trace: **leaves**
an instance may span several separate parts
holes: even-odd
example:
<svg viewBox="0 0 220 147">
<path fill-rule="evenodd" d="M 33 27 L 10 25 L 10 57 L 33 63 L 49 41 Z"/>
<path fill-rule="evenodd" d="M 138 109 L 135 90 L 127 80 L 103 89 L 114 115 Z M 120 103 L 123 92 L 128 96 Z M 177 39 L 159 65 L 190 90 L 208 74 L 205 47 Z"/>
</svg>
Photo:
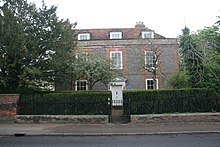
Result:
<svg viewBox="0 0 220 147">
<path fill-rule="evenodd" d="M 191 86 L 195 88 L 199 88 L 203 87 L 208 88 L 213 88 L 220 93 L 219 89 L 220 89 L 219 80 L 220 82 L 220 63 L 219 59 L 220 53 L 220 32 L 218 27 L 217 26 L 213 26 L 211 27 L 207 27 L 193 34 L 190 34 L 190 32 L 188 28 L 183 29 L 183 34 L 180 38 L 180 47 L 181 65 L 182 71 L 186 71 L 189 75 L 190 79 L 189 80 L 189 86 Z"/>
<path fill-rule="evenodd" d="M 75 25 L 70 23 L 68 20 L 59 20 L 56 14 L 57 8 L 53 6 L 49 8 L 45 5 L 44 0 L 41 8 L 37 9 L 34 4 L 28 4 L 26 0 L 2 0 L 3 5 L 0 9 L 0 88 L 0 92 L 15 92 L 22 87 L 36 87 L 36 89 L 43 88 L 43 89 L 47 88 L 44 83 L 49 83 L 48 85 L 54 84 L 56 76 L 65 75 L 65 68 L 69 66 L 72 61 L 72 51 L 76 44 L 76 39 L 74 29 Z"/>
<path fill-rule="evenodd" d="M 106 59 L 92 55 L 90 55 L 83 53 L 79 53 L 81 54 L 77 54 L 77 57 L 75 61 L 72 65 L 72 67 L 70 71 L 72 73 L 73 79 L 78 80 L 81 78 L 86 79 L 88 83 L 89 89 L 90 90 L 92 90 L 93 86 L 98 82 L 101 82 L 107 85 L 114 76 L 115 74 L 115 70 L 111 69 L 111 64 L 106 61 Z"/>
<path fill-rule="evenodd" d="M 190 78 L 188 74 L 185 72 L 175 72 L 169 79 L 169 81 L 168 81 L 170 85 L 174 88 L 179 89 L 184 88 L 188 88 L 190 87 L 189 78 Z"/>
</svg>

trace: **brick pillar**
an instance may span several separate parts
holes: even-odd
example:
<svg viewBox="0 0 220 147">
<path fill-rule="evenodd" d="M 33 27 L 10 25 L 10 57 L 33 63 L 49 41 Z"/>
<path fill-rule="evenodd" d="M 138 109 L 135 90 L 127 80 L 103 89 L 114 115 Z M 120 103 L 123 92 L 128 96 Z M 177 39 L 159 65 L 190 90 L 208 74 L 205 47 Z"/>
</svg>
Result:
<svg viewBox="0 0 220 147">
<path fill-rule="evenodd" d="M 9 121 L 13 121 L 15 120 L 15 116 L 17 112 L 17 102 L 19 98 L 19 95 L 17 94 L 0 94 L 0 122 Z"/>
</svg>

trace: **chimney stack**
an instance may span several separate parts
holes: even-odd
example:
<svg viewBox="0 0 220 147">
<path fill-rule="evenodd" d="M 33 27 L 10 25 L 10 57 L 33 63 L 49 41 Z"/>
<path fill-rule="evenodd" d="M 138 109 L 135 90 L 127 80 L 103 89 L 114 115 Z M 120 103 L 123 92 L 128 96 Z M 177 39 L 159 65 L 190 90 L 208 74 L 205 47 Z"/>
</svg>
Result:
<svg viewBox="0 0 220 147">
<path fill-rule="evenodd" d="M 145 27 L 144 22 L 138 21 L 140 22 L 136 22 L 135 28 L 144 29 Z"/>
</svg>

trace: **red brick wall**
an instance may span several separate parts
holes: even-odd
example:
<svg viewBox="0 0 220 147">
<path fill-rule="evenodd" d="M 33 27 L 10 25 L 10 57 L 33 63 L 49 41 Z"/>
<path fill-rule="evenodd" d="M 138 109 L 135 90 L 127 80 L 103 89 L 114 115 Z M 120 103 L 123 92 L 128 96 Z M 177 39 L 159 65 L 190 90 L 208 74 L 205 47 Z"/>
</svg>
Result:
<svg viewBox="0 0 220 147">
<path fill-rule="evenodd" d="M 19 98 L 19 95 L 15 94 L 0 94 L 0 117 L 7 116 L 12 117 L 16 115 L 17 109 L 17 102 Z"/>
</svg>

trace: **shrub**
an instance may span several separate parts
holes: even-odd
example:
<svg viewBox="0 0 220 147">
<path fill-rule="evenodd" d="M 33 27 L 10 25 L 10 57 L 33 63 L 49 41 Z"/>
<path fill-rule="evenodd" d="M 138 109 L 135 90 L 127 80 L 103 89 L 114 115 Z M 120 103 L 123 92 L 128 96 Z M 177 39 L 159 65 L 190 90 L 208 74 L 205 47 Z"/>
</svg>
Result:
<svg viewBox="0 0 220 147">
<path fill-rule="evenodd" d="M 21 95 L 19 100 L 18 103 L 18 114 L 21 115 L 78 115 L 99 114 L 108 114 L 108 98 L 112 96 L 111 95 L 110 92 L 66 92 L 64 93 L 57 93 L 39 94 L 33 95 L 25 94 Z"/>
<path fill-rule="evenodd" d="M 190 78 L 188 74 L 186 72 L 182 71 L 177 71 L 179 72 L 176 72 L 172 75 L 170 77 L 168 81 L 168 82 L 173 88 L 178 89 L 185 88 L 189 88 L 190 86 L 189 80 Z"/>
<path fill-rule="evenodd" d="M 125 91 L 124 94 L 124 100 L 130 102 L 131 110 L 131 114 L 141 114 L 170 113 L 174 113 L 179 112 L 177 113 L 196 112 L 205 112 L 220 111 L 220 107 L 219 100 L 220 100 L 217 96 L 214 91 L 206 89 L 183 89 L 181 90 L 152 90 L 148 91 L 144 90 L 137 90 Z"/>
</svg>

